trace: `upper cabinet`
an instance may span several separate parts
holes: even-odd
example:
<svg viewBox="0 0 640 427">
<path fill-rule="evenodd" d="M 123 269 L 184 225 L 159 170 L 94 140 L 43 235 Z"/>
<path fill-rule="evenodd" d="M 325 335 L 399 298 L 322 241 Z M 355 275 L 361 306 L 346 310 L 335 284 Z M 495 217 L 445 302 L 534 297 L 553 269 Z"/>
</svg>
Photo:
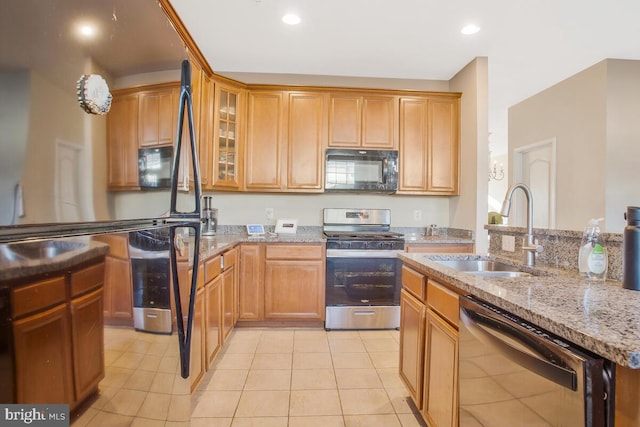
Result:
<svg viewBox="0 0 640 427">
<path fill-rule="evenodd" d="M 328 95 L 323 93 L 309 92 L 290 92 L 288 96 L 288 122 L 287 145 L 287 169 L 286 190 L 293 191 L 318 192 L 323 191 L 324 151 L 327 139 L 327 113 Z"/>
<path fill-rule="evenodd" d="M 400 126 L 399 165 L 400 173 L 398 194 L 406 194 L 459 195 L 458 177 L 459 173 L 459 94 L 443 94 L 442 96 L 404 97 L 400 99 Z"/>
<path fill-rule="evenodd" d="M 179 87 L 174 83 L 151 88 L 139 93 L 139 118 L 138 123 L 139 147 L 147 147 L 165 145 L 172 145 L 176 134 L 176 128 L 177 106 L 179 98 Z"/>
<path fill-rule="evenodd" d="M 282 155 L 285 142 L 285 93 L 281 91 L 259 90 L 249 91 L 248 100 L 247 133 L 245 160 L 245 189 L 249 191 L 279 191 L 282 187 Z"/>
<path fill-rule="evenodd" d="M 113 190 L 123 190 L 138 187 L 138 181 L 138 98 L 138 94 L 118 94 L 115 90 L 110 111 L 107 117 L 107 173 L 108 189 Z"/>
<path fill-rule="evenodd" d="M 328 94 L 319 92 L 259 91 L 254 90 L 249 92 L 247 130 L 247 139 L 245 155 L 245 190 L 252 191 L 308 192 L 323 192 L 323 155 L 327 137 L 327 108 Z"/>
<path fill-rule="evenodd" d="M 397 149 L 398 145 L 397 138 L 397 97 L 389 95 L 372 95 L 348 93 L 332 93 L 330 97 L 329 120 L 329 147 L 356 148 L 383 149 Z"/>
<path fill-rule="evenodd" d="M 242 182 L 242 171 L 241 152 L 243 137 L 244 102 L 246 94 L 245 90 L 234 85 L 216 82 L 215 87 L 213 129 L 213 143 L 211 147 L 212 153 L 210 166 L 212 187 L 221 190 L 240 190 Z"/>
</svg>

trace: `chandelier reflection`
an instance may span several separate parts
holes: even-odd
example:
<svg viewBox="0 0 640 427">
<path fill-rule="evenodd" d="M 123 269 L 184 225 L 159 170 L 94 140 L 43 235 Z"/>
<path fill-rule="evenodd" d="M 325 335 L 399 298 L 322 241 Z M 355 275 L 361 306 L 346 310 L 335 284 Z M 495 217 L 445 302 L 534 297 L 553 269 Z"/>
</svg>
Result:
<svg viewBox="0 0 640 427">
<path fill-rule="evenodd" d="M 501 162 L 498 169 L 497 161 L 494 161 L 492 167 L 490 167 L 488 175 L 489 181 L 492 179 L 499 181 L 503 179 L 504 177 L 504 166 Z"/>
</svg>

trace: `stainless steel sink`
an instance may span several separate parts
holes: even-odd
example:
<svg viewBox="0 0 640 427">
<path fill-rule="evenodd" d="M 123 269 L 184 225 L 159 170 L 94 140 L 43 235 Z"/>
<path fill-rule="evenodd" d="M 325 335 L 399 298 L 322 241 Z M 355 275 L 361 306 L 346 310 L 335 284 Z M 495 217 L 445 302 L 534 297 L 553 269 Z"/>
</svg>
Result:
<svg viewBox="0 0 640 427">
<path fill-rule="evenodd" d="M 10 261 L 18 261 L 42 259 L 50 259 L 69 252 L 86 247 L 86 244 L 79 242 L 59 241 L 50 240 L 46 241 L 41 241 L 20 243 L 0 245 L 0 256 Z"/>
<path fill-rule="evenodd" d="M 436 262 L 442 265 L 459 271 L 478 276 L 487 277 L 525 277 L 533 275 L 531 273 L 521 271 L 515 266 L 495 261 L 483 260 L 441 260 Z"/>
</svg>

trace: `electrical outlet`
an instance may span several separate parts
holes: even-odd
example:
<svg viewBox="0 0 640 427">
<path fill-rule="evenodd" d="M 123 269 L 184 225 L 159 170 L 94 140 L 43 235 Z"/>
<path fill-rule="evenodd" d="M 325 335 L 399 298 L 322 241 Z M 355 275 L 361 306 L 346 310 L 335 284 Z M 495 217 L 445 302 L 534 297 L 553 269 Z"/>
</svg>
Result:
<svg viewBox="0 0 640 427">
<path fill-rule="evenodd" d="M 272 208 L 266 208 L 265 211 L 265 215 L 267 220 L 273 220 L 274 216 L 274 209 Z"/>
<path fill-rule="evenodd" d="M 515 236 L 503 235 L 502 238 L 502 250 L 512 252 L 516 251 L 515 250 Z"/>
<path fill-rule="evenodd" d="M 413 217 L 415 221 L 420 221 L 422 218 L 422 211 L 418 209 L 415 209 L 413 213 Z"/>
</svg>

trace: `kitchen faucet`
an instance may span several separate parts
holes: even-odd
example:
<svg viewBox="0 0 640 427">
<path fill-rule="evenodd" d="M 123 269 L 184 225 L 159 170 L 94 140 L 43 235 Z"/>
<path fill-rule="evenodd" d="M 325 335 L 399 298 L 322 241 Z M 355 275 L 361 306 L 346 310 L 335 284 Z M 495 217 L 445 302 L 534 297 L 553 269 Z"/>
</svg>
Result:
<svg viewBox="0 0 640 427">
<path fill-rule="evenodd" d="M 526 266 L 535 266 L 535 253 L 544 251 L 543 250 L 542 246 L 535 244 L 533 232 L 533 201 L 532 194 L 528 186 L 522 183 L 516 183 L 509 188 L 505 196 L 500 213 L 504 217 L 508 217 L 511 205 L 511 199 L 513 194 L 516 189 L 520 188 L 525 194 L 527 202 L 527 233 L 524 237 L 522 247 L 524 255 L 523 260 Z"/>
</svg>

